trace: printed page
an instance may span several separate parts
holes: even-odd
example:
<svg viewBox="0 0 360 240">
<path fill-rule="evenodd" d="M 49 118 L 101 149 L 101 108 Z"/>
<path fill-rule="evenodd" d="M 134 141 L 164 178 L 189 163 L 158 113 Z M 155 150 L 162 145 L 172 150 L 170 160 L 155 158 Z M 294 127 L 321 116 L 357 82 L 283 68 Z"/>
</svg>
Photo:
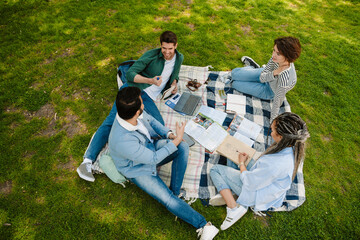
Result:
<svg viewBox="0 0 360 240">
<path fill-rule="evenodd" d="M 195 117 L 188 121 L 185 127 L 185 131 L 188 135 L 192 137 L 201 145 L 207 149 L 212 153 L 221 143 L 228 134 L 228 133 L 222 126 L 215 122 L 210 118 L 199 112 Z"/>
<path fill-rule="evenodd" d="M 251 139 L 243 135 L 238 132 L 237 131 L 234 135 L 234 137 L 241 141 L 250 147 L 252 147 L 254 143 L 254 140 Z"/>
<path fill-rule="evenodd" d="M 260 132 L 261 131 L 261 127 L 257 124 L 245 118 L 244 117 L 237 131 L 239 133 L 245 136 L 254 140 L 256 140 L 256 139 Z"/>
<path fill-rule="evenodd" d="M 215 109 L 204 105 L 202 105 L 199 110 L 198 112 L 202 113 L 206 116 L 207 116 L 219 124 L 222 125 L 227 115 L 227 113 Z"/>
</svg>

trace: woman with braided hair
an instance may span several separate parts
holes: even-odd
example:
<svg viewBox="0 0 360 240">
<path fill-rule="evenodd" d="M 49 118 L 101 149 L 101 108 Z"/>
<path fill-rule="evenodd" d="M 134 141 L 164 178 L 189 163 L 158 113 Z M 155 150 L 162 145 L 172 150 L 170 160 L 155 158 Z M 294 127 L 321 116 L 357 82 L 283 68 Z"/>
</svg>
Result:
<svg viewBox="0 0 360 240">
<path fill-rule="evenodd" d="M 310 136 L 305 122 L 296 114 L 289 112 L 285 112 L 274 119 L 271 125 L 271 133 L 274 143 L 262 154 L 254 165 L 248 171 L 244 164 L 248 157 L 247 153 L 239 153 L 239 165 L 240 171 L 231 167 L 220 165 L 214 165 L 210 172 L 211 177 L 214 184 L 220 194 L 210 200 L 211 205 L 227 205 L 227 215 L 221 226 L 222 231 L 229 228 L 247 212 L 248 207 L 254 207 L 254 211 L 265 211 L 271 207 L 276 208 L 280 207 L 284 200 L 286 193 L 295 177 L 299 166 L 304 160 L 305 149 L 304 148 L 306 139 Z M 236 201 L 232 194 L 239 196 Z"/>
</svg>

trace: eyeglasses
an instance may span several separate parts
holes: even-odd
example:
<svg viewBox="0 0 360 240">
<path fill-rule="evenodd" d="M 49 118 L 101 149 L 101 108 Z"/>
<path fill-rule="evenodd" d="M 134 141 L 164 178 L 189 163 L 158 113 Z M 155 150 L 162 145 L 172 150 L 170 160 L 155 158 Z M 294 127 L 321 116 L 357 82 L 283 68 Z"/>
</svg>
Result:
<svg viewBox="0 0 360 240">
<path fill-rule="evenodd" d="M 197 79 L 195 79 L 188 81 L 188 82 L 186 86 L 190 91 L 194 91 L 193 92 L 198 90 L 198 89 L 202 84 L 197 81 Z"/>
</svg>

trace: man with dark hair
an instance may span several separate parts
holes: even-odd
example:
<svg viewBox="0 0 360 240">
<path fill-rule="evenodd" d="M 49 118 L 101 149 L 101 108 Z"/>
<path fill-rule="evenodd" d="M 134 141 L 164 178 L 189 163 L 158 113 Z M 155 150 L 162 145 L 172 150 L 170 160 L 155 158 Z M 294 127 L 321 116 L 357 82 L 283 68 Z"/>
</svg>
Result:
<svg viewBox="0 0 360 240">
<path fill-rule="evenodd" d="M 174 87 L 172 93 L 177 93 L 177 84 L 180 67 L 184 58 L 182 54 L 176 50 L 177 46 L 177 38 L 176 34 L 170 31 L 166 31 L 161 34 L 160 39 L 161 48 L 150 50 L 143 54 L 131 67 L 126 74 L 127 83 L 124 84 L 122 88 L 129 86 L 134 86 L 142 90 L 141 95 L 144 102 L 145 111 L 151 115 L 163 125 L 164 125 L 164 121 L 154 102 L 159 95 L 171 87 Z M 84 155 L 84 160 L 77 169 L 79 176 L 85 180 L 94 182 L 95 179 L 92 173 L 92 165 L 95 161 L 98 155 L 107 142 L 111 128 L 115 118 L 117 111 L 115 104 L 114 104 L 108 116 L 93 136 Z"/>
<path fill-rule="evenodd" d="M 172 93 L 176 93 L 177 89 L 177 84 L 180 67 L 184 59 L 183 55 L 176 50 L 177 46 L 177 36 L 172 31 L 166 31 L 161 34 L 160 39 L 161 48 L 150 50 L 143 54 L 131 67 L 126 74 L 126 77 L 128 86 L 135 86 L 143 90 L 142 94 L 142 98 L 144 102 L 145 110 L 146 111 L 164 125 L 164 122 L 162 117 L 154 102 L 161 93 L 173 86 L 175 87 Z"/>
<path fill-rule="evenodd" d="M 142 102 L 140 89 L 133 87 L 122 88 L 118 93 L 116 100 L 117 114 L 109 136 L 109 146 L 110 154 L 114 161 L 117 170 L 140 188 L 167 208 L 172 213 L 195 227 L 202 239 L 213 239 L 219 230 L 209 222 L 200 214 L 193 209 L 184 201 L 178 198 L 186 169 L 189 150 L 188 145 L 182 141 L 185 124 L 176 124 L 176 136 L 166 127 L 161 124 L 153 117 L 144 111 L 144 105 Z M 170 190 L 157 174 L 157 167 L 169 162 L 173 161 L 172 165 Z"/>
</svg>

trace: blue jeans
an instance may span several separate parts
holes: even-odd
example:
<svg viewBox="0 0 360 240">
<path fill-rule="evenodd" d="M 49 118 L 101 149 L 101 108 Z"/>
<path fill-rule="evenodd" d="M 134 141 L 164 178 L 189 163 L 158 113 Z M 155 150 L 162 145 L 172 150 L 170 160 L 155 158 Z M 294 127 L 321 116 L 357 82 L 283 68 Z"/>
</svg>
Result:
<svg viewBox="0 0 360 240">
<path fill-rule="evenodd" d="M 226 166 L 218 164 L 212 167 L 210 171 L 210 175 L 213 182 L 218 192 L 219 192 L 224 189 L 229 189 L 233 192 L 238 196 L 239 196 L 242 190 L 242 186 L 243 184 L 241 180 L 240 181 L 240 176 L 241 172 L 231 167 Z"/>
<path fill-rule="evenodd" d="M 173 160 L 172 164 L 171 175 L 170 189 L 173 193 L 173 194 L 177 196 L 180 194 L 180 190 L 183 182 L 184 176 L 187 166 L 187 162 L 189 154 L 189 147 L 187 143 L 183 142 L 182 142 L 177 146 L 178 150 L 167 157 L 156 166 L 161 166 Z M 168 141 L 172 141 L 167 139 L 163 139 L 156 142 L 155 146 L 157 150 L 166 145 Z"/>
<path fill-rule="evenodd" d="M 116 103 L 114 103 L 110 112 L 106 119 L 105 119 L 101 125 L 97 130 L 93 136 L 84 155 L 84 158 L 87 158 L 95 162 L 98 155 L 108 141 L 108 138 L 115 118 L 117 113 Z M 162 117 L 153 100 L 143 91 L 142 91 L 141 95 L 143 100 L 144 106 L 145 111 L 151 115 L 156 119 L 164 126 L 164 121 Z M 125 83 L 119 90 L 123 88 L 129 86 Z"/>
<path fill-rule="evenodd" d="M 207 222 L 205 218 L 200 214 L 193 209 L 184 201 L 180 199 L 176 196 L 170 190 L 161 179 L 159 176 L 153 176 L 146 175 L 133 178 L 129 179 L 134 183 L 140 188 L 163 205 L 172 213 L 186 222 L 192 225 L 196 228 L 201 228 L 205 226 Z"/>
<path fill-rule="evenodd" d="M 247 94 L 251 95 L 258 98 L 266 100 L 270 100 L 274 98 L 274 94 L 268 82 L 262 84 L 260 81 L 260 74 L 265 69 L 261 68 L 254 68 L 251 66 L 246 67 L 238 68 L 233 69 L 231 73 L 232 79 L 232 87 L 238 91 Z"/>
</svg>

